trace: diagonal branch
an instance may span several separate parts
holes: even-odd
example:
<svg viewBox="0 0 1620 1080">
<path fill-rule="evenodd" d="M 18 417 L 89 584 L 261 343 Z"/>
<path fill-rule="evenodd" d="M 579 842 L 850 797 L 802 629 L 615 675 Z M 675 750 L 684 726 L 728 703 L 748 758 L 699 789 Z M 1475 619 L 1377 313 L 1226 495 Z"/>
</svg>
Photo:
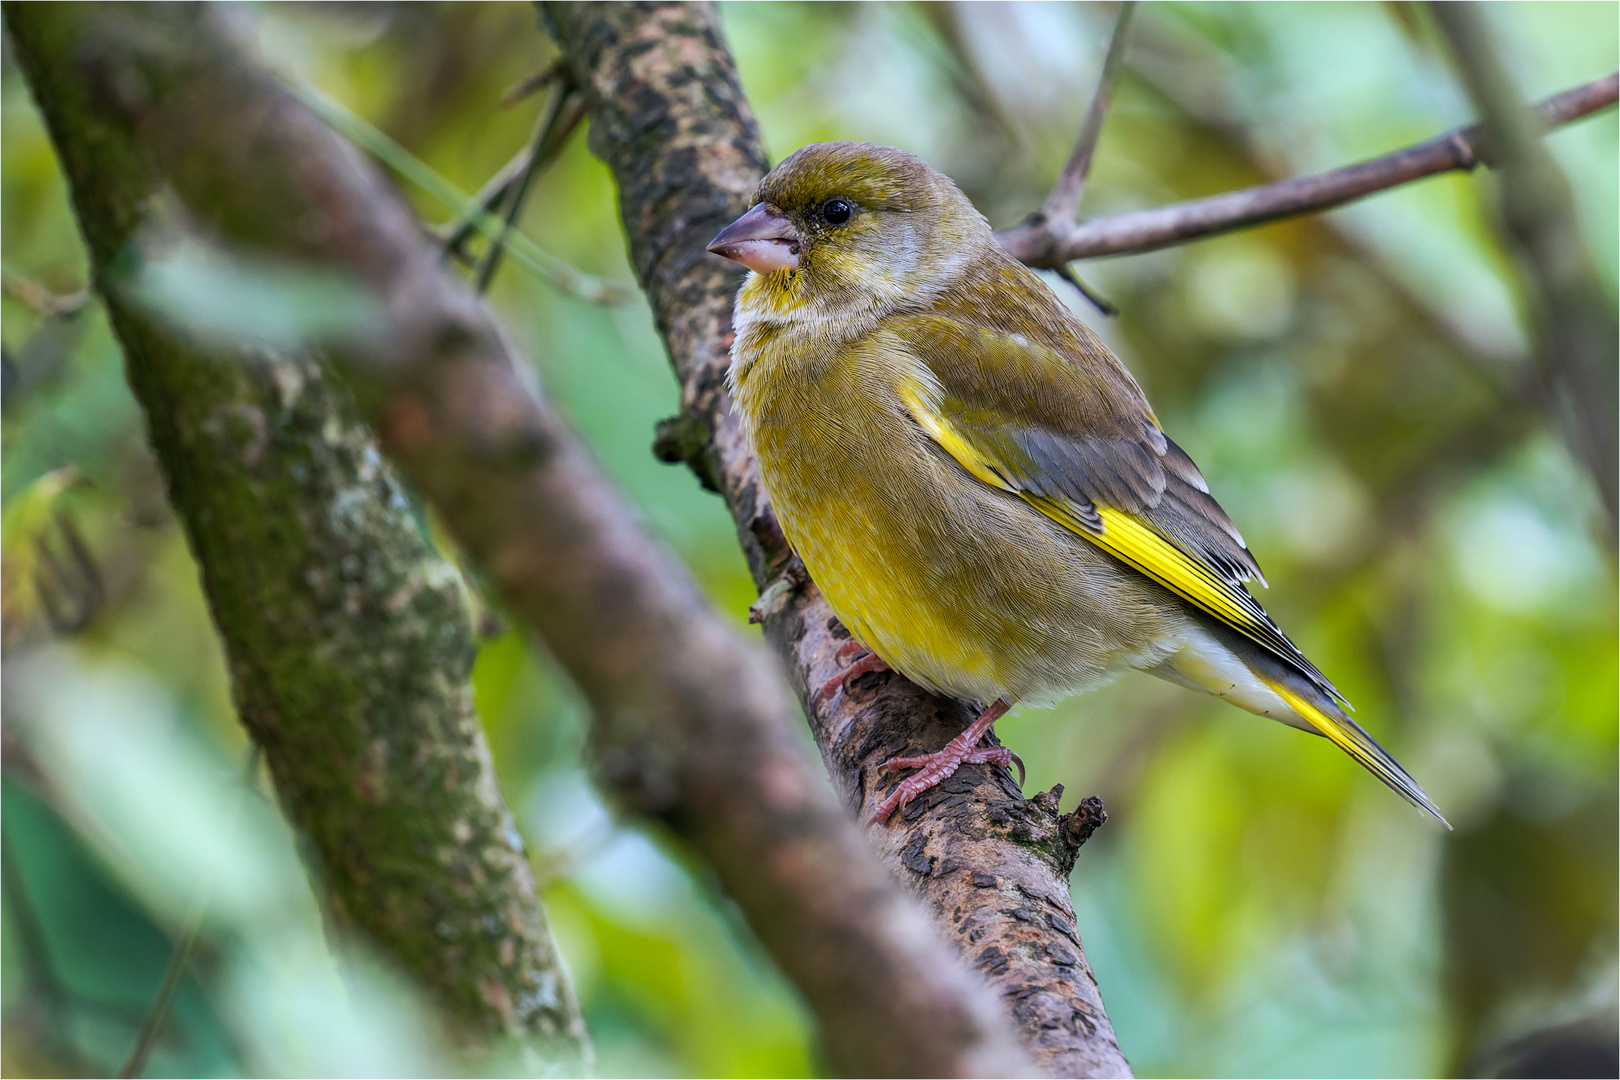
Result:
<svg viewBox="0 0 1620 1080">
<path fill-rule="evenodd" d="M 362 935 L 429 993 L 462 1041 L 491 1048 L 513 1038 L 551 1067 L 580 1068 L 591 1054 L 574 993 L 534 892 L 532 874 L 496 780 L 475 711 L 469 673 L 476 642 L 456 572 L 429 547 L 351 398 L 312 357 L 192 341 L 133 301 L 126 271 L 143 257 L 141 234 L 162 212 L 168 185 L 189 192 L 196 219 L 212 220 L 219 198 L 242 187 L 254 204 L 255 242 L 289 234 L 316 244 L 331 216 L 364 217 L 369 208 L 287 205 L 299 182 L 269 167 L 277 117 L 237 71 L 222 12 L 204 5 L 6 5 L 6 33 L 57 151 L 102 299 L 124 352 L 127 371 L 225 647 L 237 715 L 264 752 L 282 807 L 304 840 L 329 926 Z M 245 141 L 245 180 L 211 169 L 213 142 Z"/>
<path fill-rule="evenodd" d="M 1145 252 L 1288 217 L 1324 211 L 1415 180 L 1450 171 L 1470 171 L 1480 163 L 1491 164 L 1494 158 L 1483 126 L 1476 123 L 1378 158 L 1308 177 L 1301 177 L 1163 207 L 1096 218 L 1065 229 L 1061 223 L 1038 218 L 996 236 L 1011 255 L 1031 266 L 1049 268 L 1076 259 Z M 1554 129 L 1613 105 L 1620 96 L 1620 74 L 1612 74 L 1547 99 L 1535 108 L 1540 131 Z"/>
<path fill-rule="evenodd" d="M 1120 7 L 1101 70 L 1098 85 L 1084 119 L 1071 157 L 1044 204 L 1041 213 L 1045 221 L 1073 227 L 1106 114 L 1123 68 L 1123 60 L 1129 27 L 1136 5 L 1135 0 L 1124 0 Z"/>
</svg>

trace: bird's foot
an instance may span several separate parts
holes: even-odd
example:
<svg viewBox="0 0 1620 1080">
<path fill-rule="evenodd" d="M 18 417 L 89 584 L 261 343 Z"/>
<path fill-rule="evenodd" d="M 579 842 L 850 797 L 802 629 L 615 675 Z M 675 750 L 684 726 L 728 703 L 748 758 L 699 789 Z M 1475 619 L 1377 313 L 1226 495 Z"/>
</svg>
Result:
<svg viewBox="0 0 1620 1080">
<path fill-rule="evenodd" d="M 986 763 L 1005 767 L 1012 763 L 1018 766 L 1021 787 L 1025 776 L 1023 762 L 1007 747 L 978 747 L 978 743 L 990 728 L 1011 706 L 1008 702 L 999 699 L 966 729 L 938 753 L 890 759 L 879 767 L 882 773 L 914 768 L 921 770 L 904 780 L 890 796 L 876 809 L 872 821 L 882 825 L 912 799 L 934 787 L 955 773 L 963 764 Z"/>
<path fill-rule="evenodd" d="M 860 642 L 855 640 L 850 640 L 841 645 L 834 654 L 834 662 L 840 665 L 840 670 L 817 690 L 813 697 L 813 705 L 820 706 L 829 700 L 853 680 L 869 672 L 881 672 L 891 670 L 884 661 Z"/>
</svg>

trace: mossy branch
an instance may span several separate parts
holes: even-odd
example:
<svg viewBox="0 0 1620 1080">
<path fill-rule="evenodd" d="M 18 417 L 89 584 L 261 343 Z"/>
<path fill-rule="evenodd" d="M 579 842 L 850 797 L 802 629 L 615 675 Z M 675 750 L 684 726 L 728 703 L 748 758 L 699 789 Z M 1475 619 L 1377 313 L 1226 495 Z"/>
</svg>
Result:
<svg viewBox="0 0 1620 1080">
<path fill-rule="evenodd" d="M 581 1016 L 537 898 L 525 852 L 497 786 L 472 702 L 469 677 L 476 646 L 459 576 L 421 537 L 400 487 L 346 390 L 311 356 L 198 346 L 133 304 L 120 278 L 170 178 L 149 124 L 194 128 L 204 114 L 217 124 L 244 123 L 242 81 L 209 82 L 241 60 L 205 6 L 7 4 L 6 26 L 65 171 L 92 263 L 177 514 L 183 524 L 229 661 L 234 701 L 243 723 L 265 754 L 282 806 L 303 838 L 330 924 L 361 935 L 430 991 L 461 1041 L 485 1051 L 515 1040 L 546 1065 L 576 1068 L 591 1055 Z M 265 230 L 295 230 L 309 219 L 277 216 L 285 206 L 265 205 Z M 228 183 L 196 161 L 190 184 Z M 191 206 L 206 217 L 211 203 L 205 196 Z"/>
</svg>

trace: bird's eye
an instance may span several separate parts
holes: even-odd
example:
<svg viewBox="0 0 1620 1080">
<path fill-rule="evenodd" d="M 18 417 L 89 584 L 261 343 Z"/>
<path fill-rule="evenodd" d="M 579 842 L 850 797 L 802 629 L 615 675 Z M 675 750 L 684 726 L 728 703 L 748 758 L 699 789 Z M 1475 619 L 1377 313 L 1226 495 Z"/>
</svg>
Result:
<svg viewBox="0 0 1620 1080">
<path fill-rule="evenodd" d="M 841 198 L 832 198 L 823 203 L 820 208 L 820 215 L 830 225 L 841 225 L 849 220 L 854 209 L 848 200 Z"/>
</svg>

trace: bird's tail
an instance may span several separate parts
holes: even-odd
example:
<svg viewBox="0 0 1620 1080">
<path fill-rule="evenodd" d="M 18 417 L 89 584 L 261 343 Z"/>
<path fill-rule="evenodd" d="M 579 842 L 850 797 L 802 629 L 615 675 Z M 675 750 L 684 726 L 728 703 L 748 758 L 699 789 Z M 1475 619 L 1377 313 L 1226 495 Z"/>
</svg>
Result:
<svg viewBox="0 0 1620 1080">
<path fill-rule="evenodd" d="M 1318 733 L 1328 738 L 1394 791 L 1415 805 L 1432 815 L 1449 829 L 1452 828 L 1430 798 L 1404 768 L 1353 720 L 1329 699 L 1326 709 L 1314 703 L 1279 680 L 1274 681 L 1262 675 L 1261 680 Z"/>
<path fill-rule="evenodd" d="M 1347 715 L 1333 691 L 1319 676 L 1296 670 L 1247 639 L 1218 626 L 1191 626 L 1186 629 L 1180 648 L 1149 671 L 1157 676 L 1216 695 L 1246 710 L 1328 738 L 1399 795 L 1451 828 L 1419 784 L 1366 732 Z"/>
</svg>

